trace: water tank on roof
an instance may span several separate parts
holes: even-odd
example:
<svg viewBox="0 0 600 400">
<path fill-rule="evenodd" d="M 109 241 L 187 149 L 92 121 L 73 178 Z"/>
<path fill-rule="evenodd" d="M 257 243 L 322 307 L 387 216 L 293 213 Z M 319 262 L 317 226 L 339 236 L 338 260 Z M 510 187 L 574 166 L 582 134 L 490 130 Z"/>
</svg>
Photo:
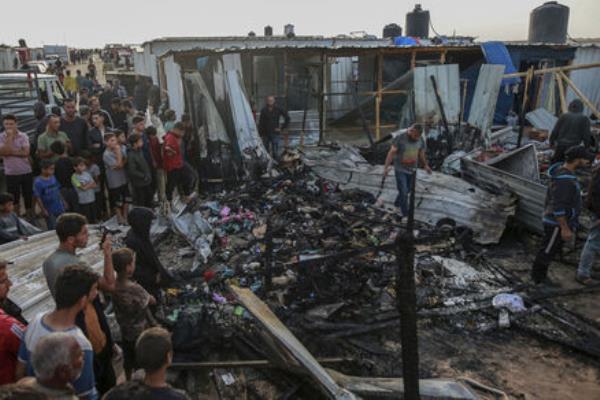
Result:
<svg viewBox="0 0 600 400">
<path fill-rule="evenodd" d="M 570 8 L 555 1 L 550 1 L 534 9 L 530 15 L 529 36 L 528 41 L 531 43 L 565 43 L 567 39 L 567 32 Z"/>
<path fill-rule="evenodd" d="M 272 26 L 267 25 L 264 29 L 264 36 L 273 36 L 273 30 Z"/>
<path fill-rule="evenodd" d="M 383 38 L 394 38 L 400 36 L 402 36 L 402 28 L 397 24 L 393 23 L 385 26 L 383 30 Z"/>
<path fill-rule="evenodd" d="M 284 35 L 289 38 L 291 38 L 295 36 L 294 25 L 290 24 L 286 24 L 284 28 Z"/>
<path fill-rule="evenodd" d="M 422 38 L 428 38 L 429 34 L 430 16 L 429 11 L 422 9 L 421 4 L 416 4 L 414 10 L 406 14 L 406 36 Z"/>
</svg>

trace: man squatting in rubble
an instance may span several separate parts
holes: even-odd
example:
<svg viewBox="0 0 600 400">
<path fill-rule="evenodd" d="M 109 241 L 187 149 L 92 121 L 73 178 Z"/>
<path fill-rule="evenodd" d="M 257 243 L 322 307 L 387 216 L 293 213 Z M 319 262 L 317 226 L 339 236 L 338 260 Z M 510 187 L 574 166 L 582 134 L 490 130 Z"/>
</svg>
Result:
<svg viewBox="0 0 600 400">
<path fill-rule="evenodd" d="M 565 160 L 565 151 L 574 146 L 578 146 L 582 144 L 587 148 L 591 145 L 592 139 L 590 128 L 590 121 L 588 117 L 583 114 L 584 107 L 581 100 L 575 99 L 569 105 L 567 113 L 561 115 L 552 131 L 549 139 L 550 143 L 554 150 L 554 154 L 551 163 L 554 164 Z"/>
<path fill-rule="evenodd" d="M 573 230 L 578 226 L 578 217 L 582 206 L 581 192 L 575 171 L 580 167 L 587 165 L 593 161 L 594 155 L 589 152 L 582 146 L 575 146 L 568 149 L 565 153 L 565 162 L 553 164 L 548 171 L 551 180 L 548 188 L 543 219 L 544 231 L 542 246 L 537 255 L 532 267 L 531 277 L 535 284 L 545 283 L 551 284 L 547 277 L 548 268 L 555 255 L 561 248 L 564 242 L 570 242 L 573 237 Z"/>
<path fill-rule="evenodd" d="M 414 124 L 407 129 L 401 131 L 394 139 L 385 161 L 384 174 L 384 178 L 388 175 L 393 161 L 394 165 L 394 169 L 398 192 L 394 205 L 400 208 L 403 216 L 408 216 L 408 195 L 412 186 L 412 174 L 420 161 L 422 167 L 430 174 L 432 171 L 428 164 L 425 153 L 426 145 L 424 138 L 422 137 L 423 127 L 421 124 Z"/>
</svg>

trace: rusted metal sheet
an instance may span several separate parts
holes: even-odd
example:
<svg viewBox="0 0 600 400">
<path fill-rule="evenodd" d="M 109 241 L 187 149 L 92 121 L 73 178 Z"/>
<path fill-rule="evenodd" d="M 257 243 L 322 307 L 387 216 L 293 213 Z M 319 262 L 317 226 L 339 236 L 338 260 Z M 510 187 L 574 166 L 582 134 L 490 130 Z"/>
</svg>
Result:
<svg viewBox="0 0 600 400">
<path fill-rule="evenodd" d="M 431 79 L 431 75 L 435 78 L 448 123 L 458 123 L 460 107 L 459 69 L 457 64 L 452 64 L 448 65 L 438 65 L 414 68 L 414 86 L 415 112 L 417 120 L 422 120 L 433 117 L 439 120 L 441 116 Z"/>
<path fill-rule="evenodd" d="M 507 193 L 495 195 L 485 191 L 459 178 L 435 172 L 431 175 L 419 169 L 417 176 L 415 219 L 434 225 L 443 218 L 452 218 L 459 225 L 471 228 L 474 232 L 474 240 L 482 244 L 497 243 L 502 235 L 508 218 L 515 213 L 515 199 Z M 383 169 L 382 165 L 371 166 L 354 148 L 345 145 L 340 151 L 323 148 L 308 148 L 304 150 L 304 162 L 320 177 L 340 184 L 341 189 L 358 188 L 377 196 L 380 191 Z M 397 195 L 395 177 L 390 173 L 378 198 L 388 206 L 392 206 Z"/>
<path fill-rule="evenodd" d="M 484 163 L 475 160 L 476 152 L 461 160 L 462 175 L 465 179 L 482 188 L 497 193 L 512 193 L 517 196 L 518 200 L 515 218 L 526 227 L 535 233 L 543 233 L 542 217 L 546 195 L 546 186 L 540 183 L 537 157 L 534 145 L 528 145 Z"/>
</svg>

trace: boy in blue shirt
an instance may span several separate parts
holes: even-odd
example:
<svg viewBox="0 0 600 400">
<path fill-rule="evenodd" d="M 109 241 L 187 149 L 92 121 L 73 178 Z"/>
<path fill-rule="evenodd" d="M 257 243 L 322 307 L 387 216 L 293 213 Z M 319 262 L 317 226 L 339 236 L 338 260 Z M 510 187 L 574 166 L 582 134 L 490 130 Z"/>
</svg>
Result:
<svg viewBox="0 0 600 400">
<path fill-rule="evenodd" d="M 43 216 L 46 220 L 48 230 L 55 229 L 56 222 L 56 218 L 65 212 L 64 203 L 60 191 L 61 187 L 54 175 L 55 169 L 54 163 L 49 160 L 41 160 L 41 175 L 35 178 L 33 192 L 36 203 L 39 207 Z"/>
</svg>

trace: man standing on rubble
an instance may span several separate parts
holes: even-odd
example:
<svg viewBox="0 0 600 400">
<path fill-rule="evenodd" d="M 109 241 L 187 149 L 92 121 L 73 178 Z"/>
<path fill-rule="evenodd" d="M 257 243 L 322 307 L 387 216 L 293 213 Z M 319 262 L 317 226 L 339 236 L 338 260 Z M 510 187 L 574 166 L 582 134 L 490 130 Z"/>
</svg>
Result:
<svg viewBox="0 0 600 400">
<path fill-rule="evenodd" d="M 275 104 L 275 96 L 267 96 L 265 107 L 261 110 L 260 114 L 258 127 L 259 133 L 263 140 L 263 142 L 273 158 L 277 158 L 279 153 L 279 148 L 281 141 L 281 132 L 287 128 L 290 122 L 290 118 L 288 112 L 282 109 Z M 283 117 L 284 121 L 283 125 L 280 125 L 280 118 Z"/>
<path fill-rule="evenodd" d="M 421 124 L 414 124 L 407 129 L 401 130 L 395 137 L 385 160 L 384 177 L 388 175 L 393 161 L 398 193 L 394 205 L 400 208 L 403 216 L 408 216 L 409 209 L 408 196 L 412 186 L 412 174 L 420 162 L 423 168 L 431 175 L 432 171 L 428 164 L 425 152 L 426 148 L 425 141 L 422 136 L 423 128 Z"/>
<path fill-rule="evenodd" d="M 565 151 L 574 146 L 578 146 L 582 144 L 588 149 L 591 144 L 591 140 L 590 121 L 588 117 L 583 114 L 584 107 L 581 100 L 575 99 L 569 104 L 568 111 L 559 118 L 550 136 L 550 145 L 554 150 L 554 154 L 551 163 L 554 164 L 565 160 Z"/>
<path fill-rule="evenodd" d="M 582 146 L 575 146 L 568 149 L 564 154 L 565 162 L 552 165 L 547 172 L 551 179 L 548 188 L 543 219 L 544 231 L 542 246 L 537 255 L 532 267 L 531 277 L 535 284 L 547 283 L 552 284 L 547 277 L 548 268 L 556 253 L 561 249 L 563 242 L 570 242 L 573 237 L 573 231 L 577 226 L 582 203 L 580 186 L 575 173 L 576 169 L 588 165 L 594 159 L 594 155 L 589 152 Z"/>
</svg>

